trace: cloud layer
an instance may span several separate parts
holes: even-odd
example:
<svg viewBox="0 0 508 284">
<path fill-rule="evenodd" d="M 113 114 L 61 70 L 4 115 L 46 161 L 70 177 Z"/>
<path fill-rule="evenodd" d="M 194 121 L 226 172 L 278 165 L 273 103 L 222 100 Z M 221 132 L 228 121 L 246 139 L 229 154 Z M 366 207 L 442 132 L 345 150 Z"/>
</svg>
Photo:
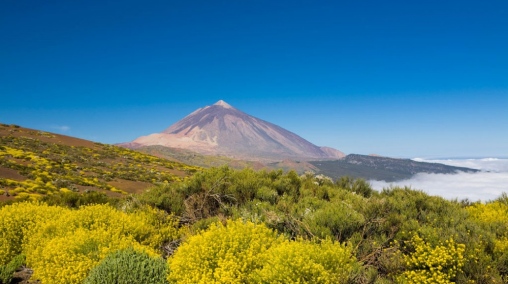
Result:
<svg viewBox="0 0 508 284">
<path fill-rule="evenodd" d="M 437 195 L 449 199 L 468 199 L 472 201 L 486 201 L 498 198 L 504 192 L 508 193 L 508 159 L 485 158 L 487 159 L 464 159 L 432 160 L 414 159 L 419 161 L 441 163 L 449 165 L 473 168 L 481 170 L 481 172 L 473 173 L 466 173 L 460 172 L 456 174 L 429 174 L 423 173 L 417 174 L 410 179 L 391 183 L 380 181 L 370 181 L 373 188 L 379 190 L 393 186 L 408 186 L 414 189 L 422 190 L 431 195 Z"/>
</svg>

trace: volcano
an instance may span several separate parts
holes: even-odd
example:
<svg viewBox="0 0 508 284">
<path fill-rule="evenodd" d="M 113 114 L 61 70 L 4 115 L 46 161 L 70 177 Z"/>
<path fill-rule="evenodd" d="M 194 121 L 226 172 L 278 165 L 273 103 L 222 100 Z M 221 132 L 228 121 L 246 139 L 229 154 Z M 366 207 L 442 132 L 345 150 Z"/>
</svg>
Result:
<svg viewBox="0 0 508 284">
<path fill-rule="evenodd" d="M 214 104 L 198 109 L 160 133 L 156 133 L 140 137 L 129 143 L 124 143 L 120 145 L 132 148 L 155 145 L 185 149 L 207 155 L 224 155 L 240 159 L 271 160 L 291 159 L 296 160 L 335 159 L 344 157 L 343 153 L 333 148 L 316 146 L 298 135 L 269 122 L 249 115 L 221 100 Z"/>
</svg>

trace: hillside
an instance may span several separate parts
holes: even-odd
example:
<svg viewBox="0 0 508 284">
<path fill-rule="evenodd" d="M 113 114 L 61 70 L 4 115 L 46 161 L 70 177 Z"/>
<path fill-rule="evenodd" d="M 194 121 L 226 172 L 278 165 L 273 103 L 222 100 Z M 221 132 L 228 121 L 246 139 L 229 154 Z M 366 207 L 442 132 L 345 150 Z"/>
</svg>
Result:
<svg viewBox="0 0 508 284">
<path fill-rule="evenodd" d="M 191 165 L 202 167 L 218 167 L 226 165 L 236 169 L 240 169 L 248 167 L 257 170 L 265 168 L 267 167 L 264 163 L 257 161 L 240 160 L 225 156 L 217 155 L 218 156 L 210 155 L 206 155 L 184 149 L 167 147 L 158 145 L 154 145 L 150 146 L 144 146 L 134 149 L 137 151 L 169 160 Z"/>
<path fill-rule="evenodd" d="M 361 155 L 357 154 L 351 154 L 342 159 L 330 161 L 316 161 L 308 162 L 318 169 L 318 173 L 337 179 L 343 176 L 348 176 L 354 178 L 361 178 L 369 180 L 383 180 L 389 182 L 407 179 L 418 173 L 452 174 L 459 171 L 468 172 L 477 172 L 478 170 L 467 168 L 450 166 L 437 163 L 433 163 L 419 162 L 408 159 L 398 159 L 385 157 Z"/>
<path fill-rule="evenodd" d="M 180 180 L 198 170 L 199 168 L 141 153 L 120 147 L 108 145 L 66 136 L 10 125 L 0 124 L 0 201 L 13 199 L 34 198 L 44 195 L 68 191 L 80 192 L 91 191 L 100 191 L 112 196 L 118 196 L 129 193 L 138 193 L 157 183 L 168 183 Z"/>
</svg>

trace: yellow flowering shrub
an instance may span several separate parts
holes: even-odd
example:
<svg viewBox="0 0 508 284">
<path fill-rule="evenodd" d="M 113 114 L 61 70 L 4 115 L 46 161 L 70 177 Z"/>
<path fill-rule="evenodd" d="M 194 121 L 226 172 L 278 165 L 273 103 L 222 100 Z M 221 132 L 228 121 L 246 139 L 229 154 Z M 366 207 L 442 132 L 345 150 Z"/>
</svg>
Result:
<svg viewBox="0 0 508 284">
<path fill-rule="evenodd" d="M 501 238 L 494 241 L 495 247 L 495 252 L 502 253 L 508 253 L 508 238 L 506 237 L 502 238 Z"/>
<path fill-rule="evenodd" d="M 78 210 L 71 211 L 60 218 L 53 218 L 40 224 L 32 234 L 30 241 L 25 248 L 28 251 L 32 250 L 51 239 L 55 237 L 62 236 L 79 228 L 83 228 L 89 230 L 106 227 L 112 234 L 123 236 L 132 236 L 138 243 L 157 249 L 164 241 L 176 238 L 177 232 L 175 228 L 176 220 L 169 216 L 165 216 L 163 212 L 153 209 L 147 209 L 141 210 L 131 213 L 126 213 L 118 210 L 108 205 L 91 205 L 89 206 L 83 206 Z"/>
<path fill-rule="evenodd" d="M 160 247 L 163 242 L 177 237 L 176 220 L 160 211 L 152 209 L 145 209 L 130 213 L 119 211 L 107 205 L 84 206 L 77 210 L 68 210 L 67 214 L 63 214 L 58 218 L 49 218 L 34 228 L 28 240 L 22 247 L 27 256 L 27 263 L 34 271 L 33 277 L 41 280 L 45 283 L 81 283 L 91 269 L 110 252 L 131 247 L 141 251 L 145 251 L 154 256 L 157 255 L 156 249 Z"/>
<path fill-rule="evenodd" d="M 412 244 L 415 250 L 413 253 L 404 256 L 404 260 L 408 269 L 400 275 L 397 279 L 399 283 L 412 283 L 416 284 L 421 283 L 453 283 L 458 273 L 461 272 L 465 262 L 464 254 L 465 250 L 465 245 L 455 243 L 454 239 L 448 239 L 445 243 L 433 247 L 416 234 L 412 239 Z"/>
<path fill-rule="evenodd" d="M 487 204 L 476 204 L 467 208 L 468 211 L 473 220 L 474 220 L 482 226 L 487 229 L 495 233 L 499 237 L 508 237 L 508 204 L 499 201 L 495 201 Z"/>
<path fill-rule="evenodd" d="M 33 278 L 38 279 L 45 283 L 81 283 L 91 269 L 111 252 L 122 249 L 131 248 L 145 252 L 152 256 L 159 256 L 159 248 L 166 242 L 178 238 L 177 220 L 164 212 L 149 208 L 142 208 L 130 213 L 123 212 L 106 205 L 98 205 L 84 206 L 77 210 L 47 205 L 42 203 L 16 203 L 0 208 L 0 266 L 5 265 L 16 256 L 22 253 L 26 256 L 26 264 L 34 270 Z"/>
<path fill-rule="evenodd" d="M 331 283 L 345 283 L 352 280 L 360 270 L 361 266 L 359 262 L 353 257 L 351 249 L 339 243 L 327 239 L 318 244 L 308 241 L 303 240 L 291 241 L 286 241 L 271 248 L 265 253 L 263 267 L 254 274 L 251 280 L 255 283 Z"/>
<path fill-rule="evenodd" d="M 277 237 L 275 233 L 264 225 L 239 221 L 229 221 L 225 227 L 220 223 L 212 224 L 209 229 L 191 237 L 179 247 L 175 253 L 168 261 L 170 272 L 168 279 L 171 283 L 245 283 L 253 271 L 262 267 L 262 256 L 265 251 L 275 244 L 282 242 L 282 239 Z"/>
<path fill-rule="evenodd" d="M 41 280 L 44 283 L 82 283 L 90 271 L 95 266 L 111 252 L 128 248 L 133 248 L 140 251 L 144 251 L 153 256 L 157 255 L 154 251 L 142 246 L 131 237 L 123 235 L 113 232 L 105 226 L 92 229 L 79 228 L 61 236 L 52 238 L 45 244 L 35 248 L 27 257 L 27 263 L 34 271 L 33 278 Z"/>
<path fill-rule="evenodd" d="M 8 205 L 0 208 L 0 265 L 4 265 L 11 261 L 11 259 L 22 252 L 22 245 L 30 235 L 35 225 L 52 218 L 57 218 L 69 210 L 63 208 L 50 206 L 44 204 L 32 203 L 13 203 L 12 205 Z"/>
</svg>

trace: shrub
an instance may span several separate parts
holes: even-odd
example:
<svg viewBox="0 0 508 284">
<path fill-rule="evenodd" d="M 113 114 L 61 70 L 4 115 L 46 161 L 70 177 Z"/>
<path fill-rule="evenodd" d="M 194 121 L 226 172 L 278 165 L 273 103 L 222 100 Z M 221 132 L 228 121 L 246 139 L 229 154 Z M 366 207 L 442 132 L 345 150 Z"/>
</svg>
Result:
<svg viewBox="0 0 508 284">
<path fill-rule="evenodd" d="M 318 244 L 308 241 L 301 240 L 293 241 L 286 241 L 271 248 L 265 253 L 264 258 L 263 267 L 257 271 L 252 276 L 251 281 L 255 283 L 345 283 L 353 280 L 360 270 L 361 265 L 352 255 L 351 249 L 345 246 L 327 239 Z"/>
<path fill-rule="evenodd" d="M 262 186 L 261 188 L 257 189 L 256 194 L 256 198 L 262 201 L 266 201 L 272 203 L 270 204 L 275 204 L 277 200 L 278 196 L 277 191 L 266 186 Z"/>
<path fill-rule="evenodd" d="M 184 204 L 185 196 L 181 193 L 177 192 L 177 190 L 168 184 L 162 184 L 152 187 L 144 192 L 138 196 L 141 202 L 165 211 L 170 212 L 176 215 L 181 215 L 184 211 Z"/>
<path fill-rule="evenodd" d="M 27 257 L 27 263 L 34 271 L 33 277 L 45 283 L 82 283 L 89 271 L 111 252 L 132 247 L 139 251 L 144 251 L 154 256 L 159 254 L 155 251 L 163 246 L 164 242 L 175 239 L 177 234 L 175 219 L 163 212 L 148 208 L 143 208 L 132 213 L 126 213 L 105 205 L 84 206 L 76 210 L 25 203 L 17 206 L 7 206 L 1 209 L 22 207 L 27 207 L 31 210 L 19 210 L 14 212 L 25 214 L 27 220 L 37 219 L 27 230 L 22 231 L 24 237 L 22 242 L 16 240 L 16 233 L 8 238 L 17 245 L 7 251 L 10 256 L 20 250 L 18 243 L 22 243 L 23 252 Z M 36 214 L 41 214 L 38 209 L 43 212 L 45 208 L 54 208 L 60 210 L 59 214 L 47 215 L 43 218 L 35 219 Z"/>
<path fill-rule="evenodd" d="M 226 226 L 219 223 L 212 225 L 209 229 L 191 237 L 179 247 L 173 256 L 168 259 L 170 273 L 168 278 L 169 282 L 184 283 L 245 283 L 253 271 L 262 267 L 262 254 L 273 245 L 281 241 L 273 231 L 264 226 L 238 220 L 239 221 L 229 221 Z"/>
<path fill-rule="evenodd" d="M 454 283 L 458 273 L 462 272 L 462 268 L 465 262 L 464 254 L 465 250 L 465 245 L 455 243 L 453 239 L 449 239 L 443 244 L 433 247 L 427 243 L 416 234 L 412 239 L 413 253 L 403 256 L 408 269 L 398 277 L 398 281 L 402 283 Z"/>
<path fill-rule="evenodd" d="M 321 238 L 330 237 L 335 237 L 340 240 L 344 240 L 347 239 L 364 224 L 365 220 L 362 214 L 359 213 L 343 202 L 328 202 L 314 212 L 308 214 L 304 217 L 304 221 L 309 227 L 312 233 L 316 236 Z"/>
<path fill-rule="evenodd" d="M 359 194 L 365 197 L 370 197 L 374 192 L 374 191 L 369 183 L 363 179 L 355 179 L 348 176 L 344 176 L 335 182 L 338 187 L 354 193 Z"/>
<path fill-rule="evenodd" d="M 89 229 L 79 228 L 59 236 L 53 237 L 45 243 L 39 246 L 34 250 L 27 251 L 27 264 L 34 269 L 33 277 L 40 280 L 44 283 L 66 284 L 69 283 L 82 283 L 92 268 L 95 266 L 111 252 L 117 250 L 133 247 L 139 250 L 147 249 L 139 244 L 131 237 L 118 235 L 105 228 Z M 156 255 L 153 251 L 151 255 Z"/>
<path fill-rule="evenodd" d="M 499 201 L 495 201 L 487 204 L 481 204 L 479 203 L 469 207 L 467 209 L 473 219 L 481 226 L 490 231 L 495 233 L 499 237 L 508 237 L 508 203 L 503 202 Z"/>
<path fill-rule="evenodd" d="M 112 283 L 123 284 L 137 283 L 156 284 L 163 284 L 168 283 L 166 279 L 167 269 L 167 265 L 165 260 L 159 257 L 155 258 L 150 256 L 146 253 L 137 251 L 131 248 L 117 251 L 110 254 L 91 270 L 89 274 L 83 283 L 86 284 Z"/>
<path fill-rule="evenodd" d="M 82 194 L 73 192 L 66 188 L 61 188 L 60 190 L 61 192 L 50 195 L 46 195 L 41 198 L 41 201 L 50 205 L 54 205 L 65 206 L 71 208 L 79 208 L 80 206 L 94 204 L 114 204 L 118 203 L 118 199 L 114 199 L 109 197 L 105 194 L 97 191 L 92 191 L 86 192 Z"/>
<path fill-rule="evenodd" d="M 54 207 L 36 203 L 14 203 L 0 208 L 0 265 L 4 265 L 8 263 L 17 255 L 22 254 L 22 245 L 30 236 L 35 225 L 52 218 L 56 218 L 65 212 L 68 212 L 64 208 Z"/>
<path fill-rule="evenodd" d="M 25 260 L 25 255 L 21 254 L 13 258 L 8 264 L 4 265 L 0 265 L 0 283 L 4 283 L 7 284 L 11 282 L 14 272 L 21 266 L 22 266 Z"/>
</svg>

